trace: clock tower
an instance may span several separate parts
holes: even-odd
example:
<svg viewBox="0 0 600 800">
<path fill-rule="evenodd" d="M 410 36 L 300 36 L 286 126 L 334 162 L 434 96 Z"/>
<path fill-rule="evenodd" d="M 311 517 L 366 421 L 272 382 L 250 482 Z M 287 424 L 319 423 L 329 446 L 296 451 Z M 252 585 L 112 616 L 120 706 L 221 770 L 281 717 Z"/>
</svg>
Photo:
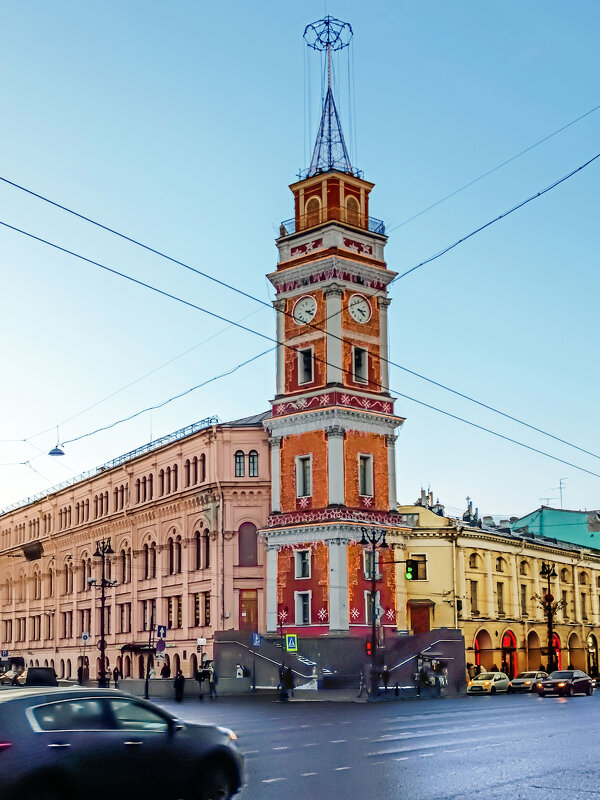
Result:
<svg viewBox="0 0 600 800">
<path fill-rule="evenodd" d="M 286 631 L 308 636 L 328 634 L 359 634 L 370 630 L 372 568 L 377 574 L 377 606 L 381 624 L 398 627 L 394 564 L 372 564 L 360 543 L 362 526 L 404 532 L 396 507 L 396 433 L 404 420 L 395 414 L 388 379 L 388 284 L 397 274 L 387 269 L 383 252 L 387 241 L 384 223 L 370 215 L 370 196 L 373 186 L 351 165 L 330 81 L 310 166 L 291 187 L 295 216 L 281 223 L 277 245 L 279 256 L 276 270 L 267 276 L 276 291 L 277 341 L 276 391 L 270 416 L 263 423 L 270 436 L 272 482 L 271 511 L 267 528 L 263 532 L 267 550 L 267 632 Z"/>
</svg>

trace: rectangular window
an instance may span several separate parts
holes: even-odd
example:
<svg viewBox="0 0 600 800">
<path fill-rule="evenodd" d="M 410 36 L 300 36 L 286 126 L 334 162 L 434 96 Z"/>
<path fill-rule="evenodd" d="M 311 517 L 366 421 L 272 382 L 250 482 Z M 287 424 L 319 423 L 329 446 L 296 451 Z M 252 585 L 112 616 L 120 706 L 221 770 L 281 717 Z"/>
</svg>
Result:
<svg viewBox="0 0 600 800">
<path fill-rule="evenodd" d="M 408 556 L 415 564 L 416 568 L 413 572 L 413 581 L 427 581 L 427 557 L 423 554 L 411 554 Z"/>
<path fill-rule="evenodd" d="M 521 611 L 522 616 L 528 616 L 527 590 L 527 585 L 521 584 L 520 587 Z"/>
<path fill-rule="evenodd" d="M 563 608 L 562 610 L 564 619 L 568 619 L 569 616 L 568 611 L 568 595 L 566 590 L 562 590 L 561 597 Z"/>
<path fill-rule="evenodd" d="M 373 497 L 373 458 L 369 455 L 359 455 L 359 495 Z"/>
<path fill-rule="evenodd" d="M 200 593 L 195 593 L 193 596 L 193 623 L 194 627 L 199 627 L 201 624 L 201 620 Z"/>
<path fill-rule="evenodd" d="M 497 584 L 497 596 L 498 614 L 505 614 L 504 603 L 504 587 L 503 583 L 499 582 Z"/>
<path fill-rule="evenodd" d="M 313 347 L 297 350 L 298 366 L 298 383 L 301 384 L 311 383 L 314 379 L 313 370 Z"/>
<path fill-rule="evenodd" d="M 310 557 L 311 555 L 310 550 L 295 550 L 295 577 L 299 579 L 311 578 L 311 561 Z"/>
<path fill-rule="evenodd" d="M 296 458 L 296 479 L 297 497 L 310 497 L 312 494 L 312 456 L 309 455 L 305 456 L 300 456 Z"/>
<path fill-rule="evenodd" d="M 380 593 L 378 590 L 375 594 L 374 599 L 374 603 L 375 609 L 373 609 L 372 594 L 369 590 L 364 592 L 365 606 L 365 616 L 366 624 L 371 625 L 373 616 L 373 610 L 377 611 L 377 609 L 380 605 Z"/>
<path fill-rule="evenodd" d="M 363 551 L 363 564 L 364 576 L 366 580 L 372 580 L 373 576 L 372 569 L 373 571 L 373 551 L 365 549 Z M 379 570 L 379 551 L 375 550 L 375 578 L 380 580 L 381 576 Z"/>
<path fill-rule="evenodd" d="M 211 613 L 210 592 L 204 592 L 204 626 L 210 626 L 211 622 Z"/>
<path fill-rule="evenodd" d="M 311 618 L 311 592 L 295 592 L 295 625 L 309 625 Z"/>
<path fill-rule="evenodd" d="M 368 350 L 356 346 L 352 348 L 353 352 L 353 357 L 352 361 L 353 365 L 353 375 L 352 375 L 354 382 L 364 384 L 368 383 Z"/>
<path fill-rule="evenodd" d="M 582 620 L 587 620 L 588 618 L 587 614 L 586 597 L 586 593 L 582 591 L 581 596 L 581 612 Z"/>
</svg>

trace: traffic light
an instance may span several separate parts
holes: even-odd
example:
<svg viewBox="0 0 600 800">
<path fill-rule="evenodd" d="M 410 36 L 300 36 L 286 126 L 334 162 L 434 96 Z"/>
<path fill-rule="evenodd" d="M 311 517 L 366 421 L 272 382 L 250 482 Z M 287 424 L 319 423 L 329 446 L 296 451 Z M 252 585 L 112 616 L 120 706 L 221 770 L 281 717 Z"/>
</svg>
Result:
<svg viewBox="0 0 600 800">
<path fill-rule="evenodd" d="M 373 656 L 372 655 L 372 644 L 371 640 L 367 639 L 366 644 L 366 655 L 369 657 Z"/>
<path fill-rule="evenodd" d="M 417 562 L 411 559 L 407 559 L 405 566 L 405 577 L 407 581 L 413 580 L 416 574 L 417 566 Z"/>
</svg>

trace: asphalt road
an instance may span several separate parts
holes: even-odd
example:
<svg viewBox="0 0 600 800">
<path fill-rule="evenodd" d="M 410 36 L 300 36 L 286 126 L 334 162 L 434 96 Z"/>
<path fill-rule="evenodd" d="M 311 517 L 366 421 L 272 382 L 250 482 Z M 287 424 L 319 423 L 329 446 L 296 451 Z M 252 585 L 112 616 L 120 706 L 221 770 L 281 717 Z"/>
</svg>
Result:
<svg viewBox="0 0 600 800">
<path fill-rule="evenodd" d="M 187 700 L 182 704 L 160 703 L 184 720 L 210 722 L 232 728 L 239 736 L 240 749 L 246 754 L 247 784 L 239 800 L 327 800 L 364 800 L 447 800 L 465 798 L 474 800 L 564 798 L 579 800 L 600 798 L 600 773 L 598 743 L 600 728 L 600 690 L 591 697 L 544 698 L 528 695 L 505 695 L 375 703 L 297 702 L 283 704 L 265 696 L 221 698 L 212 703 Z"/>
</svg>

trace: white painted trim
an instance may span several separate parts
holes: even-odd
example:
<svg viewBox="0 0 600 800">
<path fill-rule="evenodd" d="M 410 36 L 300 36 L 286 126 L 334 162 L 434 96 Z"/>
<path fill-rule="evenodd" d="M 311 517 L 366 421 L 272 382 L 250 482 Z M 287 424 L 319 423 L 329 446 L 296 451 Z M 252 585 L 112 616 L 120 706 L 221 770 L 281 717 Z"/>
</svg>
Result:
<svg viewBox="0 0 600 800">
<path fill-rule="evenodd" d="M 266 610 L 267 632 L 277 632 L 277 549 L 268 547 L 266 557 L 267 566 L 266 575 Z"/>
<path fill-rule="evenodd" d="M 280 456 L 281 452 L 280 447 L 280 441 L 277 441 L 271 444 L 271 508 L 272 512 L 278 512 L 281 510 L 280 495 Z"/>
<path fill-rule="evenodd" d="M 307 590 L 303 591 L 294 591 L 294 618 L 296 626 L 307 626 L 311 624 L 312 618 L 312 590 Z M 298 621 L 298 600 L 300 595 L 308 595 L 309 600 L 308 603 L 308 622 L 306 623 Z"/>
<path fill-rule="evenodd" d="M 338 504 L 343 505 L 345 500 L 344 491 L 344 435 L 328 435 L 327 439 L 328 455 L 328 500 L 329 504 Z"/>
<path fill-rule="evenodd" d="M 348 568 L 347 543 L 338 540 L 329 542 L 328 547 L 329 577 L 329 629 L 337 631 L 344 631 L 349 629 L 348 586 Z"/>
<path fill-rule="evenodd" d="M 342 295 L 338 292 L 326 293 L 326 312 L 327 316 L 326 327 L 327 379 L 327 384 L 336 383 L 343 383 L 342 360 L 343 359 L 342 352 Z"/>
</svg>

